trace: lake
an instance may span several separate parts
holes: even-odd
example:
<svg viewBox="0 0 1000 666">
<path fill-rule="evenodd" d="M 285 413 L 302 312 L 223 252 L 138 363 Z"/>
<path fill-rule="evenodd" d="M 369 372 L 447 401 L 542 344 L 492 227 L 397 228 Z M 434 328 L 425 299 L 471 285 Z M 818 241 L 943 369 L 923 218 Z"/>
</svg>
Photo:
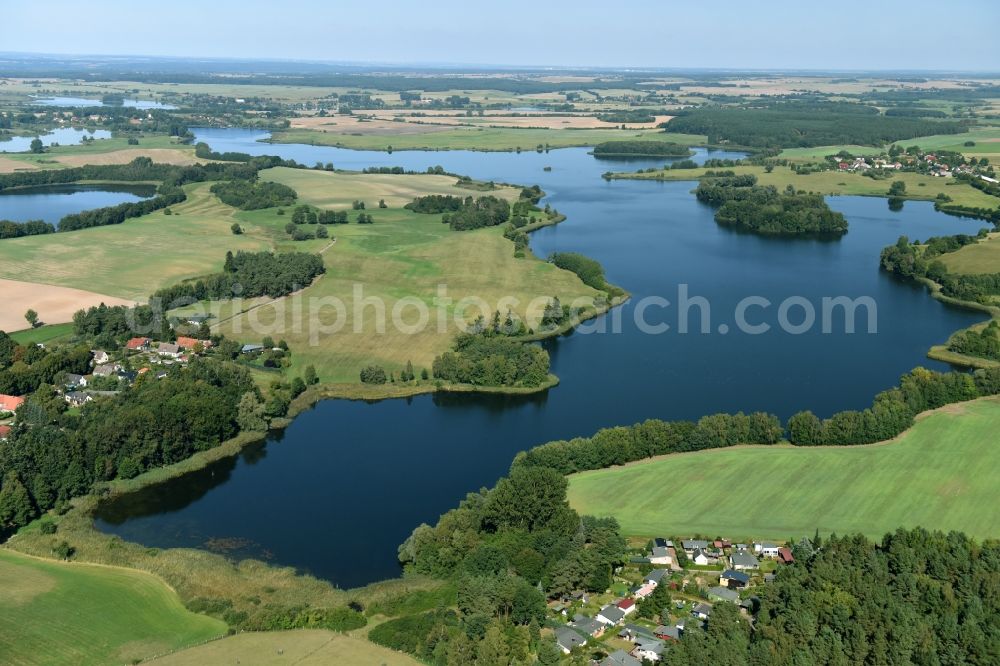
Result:
<svg viewBox="0 0 1000 666">
<path fill-rule="evenodd" d="M 105 104 L 102 100 L 68 96 L 47 97 L 34 98 L 33 103 L 42 106 L 71 108 L 76 107 L 92 107 L 119 106 L 115 104 Z M 177 109 L 177 106 L 150 100 L 142 100 L 125 98 L 120 106 L 139 109 L 163 109 L 168 110 Z"/>
<path fill-rule="evenodd" d="M 432 523 L 470 492 L 493 484 L 508 468 L 516 452 L 549 440 L 590 434 L 599 428 L 655 418 L 694 418 L 719 411 L 768 410 L 784 418 L 804 408 L 825 416 L 839 410 L 863 407 L 915 365 L 948 369 L 925 358 L 926 349 L 983 316 L 936 302 L 921 288 L 900 282 L 878 270 L 879 251 L 905 233 L 912 238 L 977 230 L 986 224 L 937 213 L 929 202 L 909 202 L 893 213 L 882 198 L 833 197 L 829 204 L 848 216 L 851 231 L 838 241 L 764 238 L 730 231 L 715 224 L 712 209 L 694 199 L 692 182 L 603 181 L 608 160 L 596 161 L 585 148 L 526 153 L 352 151 L 326 147 L 256 143 L 267 134 L 250 130 L 195 130 L 214 150 L 273 154 L 311 164 L 321 160 L 345 169 L 397 165 L 420 171 L 433 164 L 480 179 L 540 185 L 547 193 L 546 201 L 568 216 L 567 222 L 532 233 L 532 249 L 541 257 L 555 251 L 578 251 L 602 261 L 609 280 L 632 292 L 633 299 L 594 324 L 621 322 L 619 333 L 577 332 L 545 343 L 561 385 L 532 397 L 429 395 L 377 402 L 327 400 L 301 415 L 283 432 L 229 460 L 102 507 L 95 521 L 99 529 L 151 546 L 209 547 L 234 557 L 258 557 L 293 566 L 348 588 L 399 574 L 395 549 L 420 522 Z M 871 297 L 877 305 L 877 333 L 846 334 L 839 319 L 829 335 L 818 328 L 800 335 L 779 331 L 775 310 L 784 299 L 798 296 L 812 303 L 836 296 Z M 681 284 L 711 305 L 711 332 L 678 334 L 676 308 L 650 307 L 646 322 L 671 324 L 668 333 L 648 335 L 634 321 L 643 298 L 658 295 L 676 305 Z M 737 303 L 754 296 L 770 299 L 772 307 L 752 309 L 753 323 L 770 322 L 773 330 L 761 336 L 738 332 L 733 324 Z M 660 159 L 627 162 L 628 170 L 663 165 Z M 739 155 L 697 149 L 695 160 Z"/>
<path fill-rule="evenodd" d="M 16 136 L 0 141 L 0 152 L 30 152 L 30 144 L 34 138 L 40 138 L 44 146 L 61 145 L 77 145 L 82 143 L 84 137 L 96 139 L 107 139 L 112 137 L 111 132 L 107 130 L 93 130 L 67 127 L 63 127 L 33 136 Z"/>
<path fill-rule="evenodd" d="M 143 200 L 155 194 L 155 185 L 95 185 L 61 184 L 21 188 L 0 192 L 0 220 L 23 222 L 30 220 L 42 220 L 56 225 L 63 216 L 88 210 Z"/>
</svg>

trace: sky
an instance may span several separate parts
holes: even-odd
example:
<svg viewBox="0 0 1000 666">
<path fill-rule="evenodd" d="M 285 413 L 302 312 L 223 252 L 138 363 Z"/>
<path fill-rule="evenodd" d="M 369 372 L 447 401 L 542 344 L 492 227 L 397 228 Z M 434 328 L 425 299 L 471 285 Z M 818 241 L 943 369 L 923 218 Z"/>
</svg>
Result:
<svg viewBox="0 0 1000 666">
<path fill-rule="evenodd" d="M 996 0 L 837 0 L 833 2 L 774 0 L 664 0 L 626 1 L 506 0 L 490 3 L 474 0 L 351 0 L 170 0 L 163 2 L 80 0 L 6 1 L 0 13 L 0 51 L 70 54 L 137 55 L 285 59 L 412 64 L 682 68 L 1000 71 L 1000 3 Z"/>
</svg>

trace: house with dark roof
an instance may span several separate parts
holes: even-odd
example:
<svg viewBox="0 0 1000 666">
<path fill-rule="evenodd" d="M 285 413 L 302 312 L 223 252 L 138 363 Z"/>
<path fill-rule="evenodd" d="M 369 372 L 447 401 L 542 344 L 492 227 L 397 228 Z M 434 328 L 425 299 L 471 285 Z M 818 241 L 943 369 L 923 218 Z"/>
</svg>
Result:
<svg viewBox="0 0 1000 666">
<path fill-rule="evenodd" d="M 690 556 L 692 562 L 697 565 L 707 565 L 713 562 L 715 558 L 711 557 L 706 551 L 700 548 L 696 548 Z"/>
<path fill-rule="evenodd" d="M 724 586 L 733 589 L 737 589 L 745 587 L 749 584 L 750 579 L 750 575 L 744 572 L 730 569 L 723 572 L 720 577 L 720 583 Z"/>
<path fill-rule="evenodd" d="M 581 614 L 576 614 L 573 619 L 569 624 L 582 634 L 593 637 L 598 638 L 605 633 L 606 625 L 591 617 Z"/>
<path fill-rule="evenodd" d="M 613 652 L 600 662 L 599 661 L 600 666 L 642 666 L 642 662 L 628 654 L 623 650 L 620 649 Z"/>
<path fill-rule="evenodd" d="M 695 550 L 701 549 L 702 550 L 708 548 L 709 544 L 707 540 L 701 540 L 692 539 L 688 540 L 682 540 L 682 547 L 688 556 L 692 557 Z"/>
<path fill-rule="evenodd" d="M 730 564 L 731 568 L 738 571 L 755 570 L 759 568 L 759 560 L 752 554 L 746 551 L 738 551 L 730 555 Z"/>
<path fill-rule="evenodd" d="M 85 376 L 72 373 L 65 373 L 64 384 L 65 386 L 74 388 L 87 386 L 87 380 Z"/>
<path fill-rule="evenodd" d="M 669 627 L 671 626 L 659 625 L 653 632 L 656 637 L 662 640 L 670 640 L 675 641 L 680 640 L 681 635 L 681 631 L 677 626 Z"/>
<path fill-rule="evenodd" d="M 626 614 L 623 610 L 616 605 L 608 605 L 601 609 L 596 618 L 599 622 L 612 626 L 616 625 L 622 621 Z"/>
<path fill-rule="evenodd" d="M 639 638 L 630 654 L 634 657 L 643 661 L 659 661 L 664 653 L 666 647 L 663 641 L 655 638 Z"/>
<path fill-rule="evenodd" d="M 654 546 L 648 559 L 651 564 L 665 565 L 672 566 L 674 563 L 676 555 L 672 547 L 662 546 L 664 547 Z"/>
<path fill-rule="evenodd" d="M 664 569 L 655 569 L 647 573 L 643 581 L 647 583 L 660 584 L 664 576 L 670 573 Z"/>
<path fill-rule="evenodd" d="M 171 343 L 160 343 L 156 350 L 158 355 L 167 357 L 176 358 L 182 354 L 180 348 L 177 344 Z"/>
<path fill-rule="evenodd" d="M 564 654 L 569 654 L 572 649 L 586 645 L 587 641 L 584 637 L 571 628 L 566 626 L 562 626 L 555 629 L 556 642 Z"/>
<path fill-rule="evenodd" d="M 712 607 L 710 604 L 702 602 L 697 604 L 692 610 L 692 615 L 701 620 L 707 620 L 710 616 L 712 611 Z"/>
</svg>

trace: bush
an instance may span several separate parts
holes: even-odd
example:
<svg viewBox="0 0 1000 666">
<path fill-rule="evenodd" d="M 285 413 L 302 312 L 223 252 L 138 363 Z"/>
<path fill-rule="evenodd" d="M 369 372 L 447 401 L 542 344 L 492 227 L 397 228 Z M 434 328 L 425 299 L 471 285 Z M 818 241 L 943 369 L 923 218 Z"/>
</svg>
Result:
<svg viewBox="0 0 1000 666">
<path fill-rule="evenodd" d="M 360 371 L 360 382 L 367 384 L 385 384 L 387 381 L 387 376 L 385 371 L 383 368 L 376 366 L 367 366 Z"/>
</svg>

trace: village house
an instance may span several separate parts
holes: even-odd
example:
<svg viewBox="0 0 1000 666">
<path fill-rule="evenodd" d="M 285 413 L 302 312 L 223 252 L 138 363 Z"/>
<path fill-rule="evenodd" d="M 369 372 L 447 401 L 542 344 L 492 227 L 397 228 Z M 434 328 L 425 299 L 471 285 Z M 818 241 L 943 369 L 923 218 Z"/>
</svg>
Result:
<svg viewBox="0 0 1000 666">
<path fill-rule="evenodd" d="M 579 632 L 592 637 L 599 638 L 605 633 L 606 625 L 591 617 L 581 614 L 577 614 L 572 621 L 568 624 Z"/>
<path fill-rule="evenodd" d="M 681 632 L 677 626 L 672 627 L 661 625 L 654 630 L 654 635 L 662 640 L 669 641 L 675 641 L 680 640 Z"/>
<path fill-rule="evenodd" d="M 653 546 L 649 560 L 650 564 L 655 564 L 672 566 L 675 561 L 676 555 L 672 547 L 667 547 Z"/>
<path fill-rule="evenodd" d="M 573 648 L 584 646 L 587 642 L 585 638 L 569 627 L 559 627 L 555 630 L 556 640 L 558 645 L 564 654 L 569 654 Z"/>
<path fill-rule="evenodd" d="M 71 392 L 67 392 L 64 396 L 65 401 L 72 406 L 76 407 L 81 406 L 88 402 L 94 400 L 90 394 L 77 391 L 73 391 Z"/>
<path fill-rule="evenodd" d="M 754 548 L 755 552 L 766 558 L 777 558 L 778 556 L 779 546 L 772 542 L 766 541 L 759 543 L 755 543 Z"/>
<path fill-rule="evenodd" d="M 92 350 L 93 358 L 93 365 L 98 366 L 109 363 L 110 357 L 106 351 L 100 350 Z"/>
<path fill-rule="evenodd" d="M 612 626 L 617 625 L 626 615 L 624 611 L 616 605 L 608 605 L 601 609 L 596 618 L 596 620 L 607 625 Z"/>
<path fill-rule="evenodd" d="M 642 666 L 642 662 L 631 656 L 623 650 L 620 649 L 613 652 L 600 662 L 600 666 Z"/>
<path fill-rule="evenodd" d="M 201 345 L 202 349 L 206 349 L 212 346 L 211 341 L 207 340 L 203 341 L 195 338 L 184 336 L 177 336 L 176 343 L 179 348 L 190 351 L 194 349 L 196 345 Z"/>
<path fill-rule="evenodd" d="M 149 349 L 151 341 L 149 338 L 143 337 L 136 337 L 129 340 L 126 344 L 126 349 L 129 351 L 144 351 Z"/>
<path fill-rule="evenodd" d="M 624 614 L 626 616 L 636 611 L 637 608 L 634 599 L 624 599 L 618 602 L 617 606 Z"/>
<path fill-rule="evenodd" d="M 693 616 L 701 620 L 708 620 L 712 611 L 712 605 L 703 602 L 697 604 L 692 611 Z"/>
<path fill-rule="evenodd" d="M 117 375 L 121 368 L 118 364 L 105 363 L 107 364 L 102 364 L 95 367 L 92 373 L 94 377 L 111 377 Z"/>
<path fill-rule="evenodd" d="M 702 540 L 682 540 L 682 547 L 689 558 L 693 558 L 695 550 L 703 550 L 709 547 L 708 541 Z"/>
<path fill-rule="evenodd" d="M 263 351 L 264 347 L 258 344 L 245 344 L 241 349 L 241 353 L 248 354 Z"/>
<path fill-rule="evenodd" d="M 730 555 L 730 565 L 732 569 L 738 571 L 755 570 L 759 568 L 759 560 L 752 554 L 744 550 L 740 550 Z"/>
<path fill-rule="evenodd" d="M 694 564 L 703 566 L 710 564 L 714 561 L 714 558 L 710 557 L 706 551 L 701 548 L 696 548 L 691 556 L 691 560 Z"/>
<path fill-rule="evenodd" d="M 653 638 L 640 638 L 636 641 L 636 645 L 630 654 L 637 659 L 644 661 L 659 661 L 661 658 L 665 649 L 665 644 L 661 640 Z"/>
<path fill-rule="evenodd" d="M 749 584 L 750 576 L 744 572 L 731 569 L 724 571 L 720 577 L 720 584 L 731 589 L 740 589 L 745 587 Z"/>
<path fill-rule="evenodd" d="M 794 558 L 790 549 L 786 547 L 780 547 L 778 551 L 777 559 L 784 564 L 790 564 L 794 562 Z"/>
<path fill-rule="evenodd" d="M 651 595 L 655 589 L 657 585 L 654 583 L 647 583 L 634 590 L 633 594 L 634 598 L 641 600 Z"/>
<path fill-rule="evenodd" d="M 25 399 L 26 398 L 3 394 L 0 394 L 0 412 L 15 412 L 20 405 L 24 403 Z"/>
<path fill-rule="evenodd" d="M 644 576 L 644 582 L 655 586 L 660 584 L 664 576 L 668 574 L 668 571 L 664 569 L 654 569 Z"/>
<path fill-rule="evenodd" d="M 158 355 L 173 358 L 178 358 L 181 354 L 179 346 L 177 344 L 169 343 L 160 343 L 156 351 Z"/>
<path fill-rule="evenodd" d="M 651 638 L 654 637 L 653 633 L 647 628 L 640 625 L 629 623 L 624 626 L 622 630 L 618 634 L 618 638 L 635 643 L 639 637 Z"/>
<path fill-rule="evenodd" d="M 88 382 L 85 376 L 71 373 L 66 373 L 64 381 L 64 385 L 68 387 L 86 387 Z"/>
</svg>

